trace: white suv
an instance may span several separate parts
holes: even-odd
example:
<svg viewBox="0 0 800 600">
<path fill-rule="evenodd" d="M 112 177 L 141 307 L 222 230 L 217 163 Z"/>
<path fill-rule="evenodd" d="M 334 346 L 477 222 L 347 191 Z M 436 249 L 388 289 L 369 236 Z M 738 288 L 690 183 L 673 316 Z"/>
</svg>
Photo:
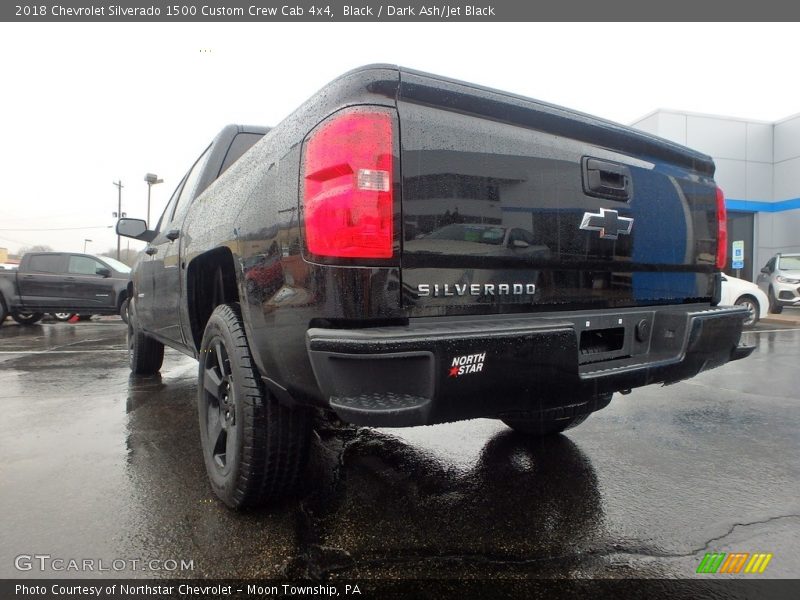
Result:
<svg viewBox="0 0 800 600">
<path fill-rule="evenodd" d="M 757 279 L 757 285 L 768 295 L 770 306 L 770 311 L 774 313 L 781 313 L 784 306 L 800 306 L 800 254 L 779 254 L 771 258 L 763 268 Z"/>
</svg>

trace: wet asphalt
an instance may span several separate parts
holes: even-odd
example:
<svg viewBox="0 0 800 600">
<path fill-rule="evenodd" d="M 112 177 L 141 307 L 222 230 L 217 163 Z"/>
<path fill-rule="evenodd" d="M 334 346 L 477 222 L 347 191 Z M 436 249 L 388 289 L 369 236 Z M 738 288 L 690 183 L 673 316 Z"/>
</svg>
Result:
<svg viewBox="0 0 800 600">
<path fill-rule="evenodd" d="M 745 338 L 760 345 L 750 357 L 673 386 L 641 388 L 615 400 L 576 429 L 543 441 L 530 441 L 491 419 L 408 429 L 367 429 L 320 421 L 302 491 L 281 505 L 236 514 L 216 500 L 207 484 L 200 452 L 195 400 L 196 362 L 168 349 L 160 377 L 130 378 L 125 349 L 125 328 L 118 319 L 80 323 L 45 323 L 28 328 L 6 322 L 0 330 L 0 518 L 4 537 L 0 549 L 0 577 L 262 577 L 266 578 L 557 577 L 691 577 L 706 552 L 771 552 L 774 556 L 764 576 L 787 578 L 800 574 L 800 394 L 797 374 L 800 361 L 800 327 L 764 324 Z M 44 554 L 63 559 L 125 560 L 193 560 L 192 570 L 129 568 L 87 573 L 15 568 L 15 556 Z"/>
</svg>

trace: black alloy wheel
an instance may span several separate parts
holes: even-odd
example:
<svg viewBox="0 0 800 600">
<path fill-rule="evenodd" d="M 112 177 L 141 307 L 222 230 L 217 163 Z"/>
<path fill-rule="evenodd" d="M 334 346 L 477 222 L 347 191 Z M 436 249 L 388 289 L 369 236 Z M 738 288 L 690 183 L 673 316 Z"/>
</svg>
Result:
<svg viewBox="0 0 800 600">
<path fill-rule="evenodd" d="M 199 354 L 197 407 L 204 461 L 211 486 L 215 494 L 227 505 L 236 509 L 282 498 L 298 484 L 305 463 L 312 433 L 310 412 L 303 407 L 288 406 L 281 403 L 267 390 L 251 354 L 245 333 L 238 303 L 218 305 L 210 317 L 205 330 Z"/>
</svg>

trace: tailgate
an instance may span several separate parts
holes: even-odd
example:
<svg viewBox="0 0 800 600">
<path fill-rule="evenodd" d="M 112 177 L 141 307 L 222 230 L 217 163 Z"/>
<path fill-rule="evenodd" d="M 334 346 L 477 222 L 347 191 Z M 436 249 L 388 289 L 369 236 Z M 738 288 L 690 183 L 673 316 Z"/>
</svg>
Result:
<svg viewBox="0 0 800 600">
<path fill-rule="evenodd" d="M 710 300 L 714 293 L 717 240 L 716 190 L 710 157 L 618 125 L 520 97 L 403 70 L 398 101 L 401 147 L 402 193 L 402 274 L 404 306 L 411 315 L 499 313 L 601 307 L 622 307 Z"/>
</svg>

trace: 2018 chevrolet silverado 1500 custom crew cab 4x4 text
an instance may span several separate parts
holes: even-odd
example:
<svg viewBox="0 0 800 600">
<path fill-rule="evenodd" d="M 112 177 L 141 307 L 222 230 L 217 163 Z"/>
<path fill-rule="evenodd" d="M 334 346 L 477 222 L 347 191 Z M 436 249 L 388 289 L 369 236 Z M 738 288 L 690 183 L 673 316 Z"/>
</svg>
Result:
<svg viewBox="0 0 800 600">
<path fill-rule="evenodd" d="M 739 344 L 745 308 L 717 306 L 726 248 L 724 197 L 713 181 L 714 165 L 710 157 L 619 125 L 519 96 L 396 67 L 371 65 L 336 79 L 262 138 L 220 176 L 234 137 L 224 133 L 201 155 L 179 187 L 156 228 L 148 231 L 143 221 L 121 219 L 117 231 L 150 243 L 133 271 L 129 333 L 131 367 L 136 374 L 154 373 L 161 367 L 164 343 L 199 359 L 198 408 L 204 459 L 213 490 L 231 507 L 253 504 L 284 494 L 299 479 L 309 443 L 314 407 L 329 410 L 348 423 L 371 426 L 413 426 L 480 417 L 497 418 L 523 434 L 546 435 L 572 427 L 609 402 L 613 393 L 653 383 L 672 383 L 749 354 L 753 349 Z"/>
<path fill-rule="evenodd" d="M 13 319 L 23 325 L 36 324 L 46 312 L 81 313 L 87 315 L 98 314 L 102 315 L 121 314 L 125 317 L 130 267 L 111 258 L 77 253 L 55 252 L 30 252 L 23 256 L 19 269 L 0 273 L 0 324 L 9 313 Z"/>
</svg>

